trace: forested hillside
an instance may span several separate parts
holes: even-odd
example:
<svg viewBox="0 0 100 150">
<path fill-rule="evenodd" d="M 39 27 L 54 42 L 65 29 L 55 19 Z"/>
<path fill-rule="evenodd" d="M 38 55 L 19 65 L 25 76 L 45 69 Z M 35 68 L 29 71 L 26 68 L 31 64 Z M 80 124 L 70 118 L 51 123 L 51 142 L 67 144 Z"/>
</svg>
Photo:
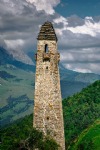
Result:
<svg viewBox="0 0 100 150">
<path fill-rule="evenodd" d="M 86 129 L 84 130 L 83 131 L 79 136 L 77 140 L 71 149 L 74 150 L 78 150 L 76 149 L 80 150 L 84 150 L 82 149 L 87 150 L 100 150 L 100 120 L 96 120 L 95 122 Z"/>
<path fill-rule="evenodd" d="M 33 115 L 28 115 L 30 116 L 27 116 L 22 119 L 20 119 L 14 123 L 5 128 L 2 128 L 1 131 L 1 139 L 0 150 L 35 150 L 37 148 L 40 150 L 58 150 L 59 145 L 52 139 L 51 139 L 49 135 L 45 137 L 45 139 L 44 140 L 44 136 L 42 132 L 40 132 L 34 128 L 33 127 Z"/>
<path fill-rule="evenodd" d="M 66 149 L 73 150 L 99 150 L 99 146 L 100 146 L 99 142 L 100 136 L 100 117 L 99 119 L 100 113 L 100 80 L 98 80 L 86 88 L 84 88 L 81 92 L 74 95 L 63 100 L 63 105 L 64 119 L 65 129 Z M 13 124 L 5 128 L 2 128 L 1 133 L 1 150 L 14 150 L 12 149 L 18 150 L 26 146 L 26 150 L 28 150 L 27 145 L 28 145 L 32 146 L 30 150 L 32 149 L 34 145 L 31 145 L 36 142 L 36 147 L 38 144 L 39 149 L 42 150 L 56 150 L 59 148 L 58 147 L 54 141 L 50 139 L 45 139 L 48 141 L 43 141 L 43 137 L 42 134 L 35 130 L 32 130 L 32 125 L 33 119 L 32 115 L 31 115 L 19 120 Z M 29 143 L 30 140 L 30 145 Z"/>
<path fill-rule="evenodd" d="M 86 88 L 84 88 L 81 92 L 76 94 L 71 97 L 67 97 L 69 98 L 63 100 L 63 107 L 64 117 L 65 131 L 66 143 L 66 147 L 68 147 L 73 144 L 82 131 L 92 124 L 98 119 L 99 119 L 100 115 L 100 80 L 99 80 L 94 83 Z"/>
</svg>

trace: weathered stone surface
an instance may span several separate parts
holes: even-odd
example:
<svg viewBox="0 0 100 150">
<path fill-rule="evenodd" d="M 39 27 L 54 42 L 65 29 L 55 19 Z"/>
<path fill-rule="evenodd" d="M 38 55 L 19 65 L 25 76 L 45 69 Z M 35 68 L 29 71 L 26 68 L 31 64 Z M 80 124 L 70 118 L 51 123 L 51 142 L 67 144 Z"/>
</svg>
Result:
<svg viewBox="0 0 100 150">
<path fill-rule="evenodd" d="M 47 22 L 49 21 L 45 22 L 42 26 L 40 30 L 40 32 L 37 39 L 40 40 L 52 40 L 57 41 L 57 37 L 54 30 L 53 25 L 52 26 L 51 22 Z"/>
<path fill-rule="evenodd" d="M 35 86 L 34 105 L 34 119 L 33 123 L 34 127 L 44 132 L 44 133 L 46 136 L 49 132 L 52 138 L 53 137 L 61 147 L 60 149 L 63 150 L 65 150 L 64 128 L 63 122 L 62 103 L 61 92 L 60 85 L 60 81 L 59 72 L 58 63 L 60 59 L 60 55 L 57 51 L 57 40 L 48 40 L 48 38 L 44 40 L 40 38 L 38 38 L 38 48 L 36 56 L 36 71 Z M 48 52 L 46 52 L 46 44 L 48 47 Z M 41 32 L 41 30 L 43 30 L 41 26 L 40 34 Z M 50 34 L 50 29 L 49 32 Z"/>
</svg>

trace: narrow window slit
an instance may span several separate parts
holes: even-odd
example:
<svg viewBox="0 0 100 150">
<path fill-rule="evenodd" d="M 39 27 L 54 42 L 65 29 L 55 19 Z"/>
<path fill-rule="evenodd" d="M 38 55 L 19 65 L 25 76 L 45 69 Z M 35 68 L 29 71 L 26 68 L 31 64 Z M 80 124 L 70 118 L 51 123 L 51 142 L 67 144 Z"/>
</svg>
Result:
<svg viewBox="0 0 100 150">
<path fill-rule="evenodd" d="M 48 53 L 48 45 L 46 43 L 45 48 L 45 53 Z"/>
</svg>

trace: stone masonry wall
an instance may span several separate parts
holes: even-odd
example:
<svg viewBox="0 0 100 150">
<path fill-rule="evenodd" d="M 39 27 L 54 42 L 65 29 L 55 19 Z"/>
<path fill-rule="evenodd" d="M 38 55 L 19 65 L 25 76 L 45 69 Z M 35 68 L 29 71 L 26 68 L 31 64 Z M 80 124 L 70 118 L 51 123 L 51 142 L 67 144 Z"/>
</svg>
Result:
<svg viewBox="0 0 100 150">
<path fill-rule="evenodd" d="M 34 127 L 35 127 L 41 131 L 43 131 L 45 135 L 50 134 L 53 139 L 55 139 L 58 144 L 60 144 L 61 148 L 59 149 L 64 150 L 65 150 L 64 128 L 63 122 L 62 103 L 61 93 L 60 86 L 59 70 L 58 66 L 59 60 L 59 54 L 57 51 L 57 45 L 56 41 L 43 40 L 39 40 L 38 43 L 37 57 L 36 64 L 36 73 L 35 86 L 34 105 L 34 119 L 33 123 Z M 45 53 L 45 47 L 46 43 L 48 46 L 48 51 L 49 52 Z"/>
</svg>

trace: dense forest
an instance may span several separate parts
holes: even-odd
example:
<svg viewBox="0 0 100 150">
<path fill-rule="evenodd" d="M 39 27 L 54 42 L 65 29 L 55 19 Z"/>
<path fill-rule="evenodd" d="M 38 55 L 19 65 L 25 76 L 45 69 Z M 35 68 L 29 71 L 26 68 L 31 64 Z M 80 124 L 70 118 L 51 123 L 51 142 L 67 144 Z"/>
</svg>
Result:
<svg viewBox="0 0 100 150">
<path fill-rule="evenodd" d="M 66 145 L 67 149 L 70 149 L 69 145 L 73 145 L 78 136 L 80 135 L 83 130 L 87 128 L 92 124 L 98 119 L 99 119 L 100 115 L 100 80 L 97 81 L 90 85 L 86 88 L 84 88 L 81 92 L 74 95 L 72 97 L 68 97 L 68 98 L 63 100 L 63 105 L 64 119 L 65 133 Z M 99 135 L 100 137 L 100 132 Z"/>
<path fill-rule="evenodd" d="M 59 146 L 54 140 L 49 137 L 49 135 L 46 136 L 44 140 L 44 136 L 43 133 L 39 131 L 34 128 L 33 127 L 32 122 L 33 124 L 33 115 L 29 115 L 22 119 L 20 119 L 16 122 L 11 125 L 7 126 L 9 127 L 3 128 L 1 130 L 1 139 L 0 150 L 33 150 L 37 148 L 40 150 L 57 150 Z"/>
<path fill-rule="evenodd" d="M 66 149 L 75 150 L 99 150 L 100 144 L 99 145 L 100 135 L 100 122 L 99 118 L 100 114 L 100 79 L 82 90 L 81 92 L 74 95 L 63 100 L 64 123 L 65 129 Z M 19 150 L 29 150 L 37 148 L 40 150 L 57 150 L 59 146 L 60 145 L 57 145 L 55 141 L 49 137 L 49 134 L 44 140 L 43 135 L 43 134 L 32 127 L 33 117 L 31 114 L 30 116 L 26 116 L 26 117 L 17 121 L 11 125 L 7 127 L 1 129 L 1 142 L 0 149 L 3 150 L 14 150 L 12 149 Z"/>
</svg>

